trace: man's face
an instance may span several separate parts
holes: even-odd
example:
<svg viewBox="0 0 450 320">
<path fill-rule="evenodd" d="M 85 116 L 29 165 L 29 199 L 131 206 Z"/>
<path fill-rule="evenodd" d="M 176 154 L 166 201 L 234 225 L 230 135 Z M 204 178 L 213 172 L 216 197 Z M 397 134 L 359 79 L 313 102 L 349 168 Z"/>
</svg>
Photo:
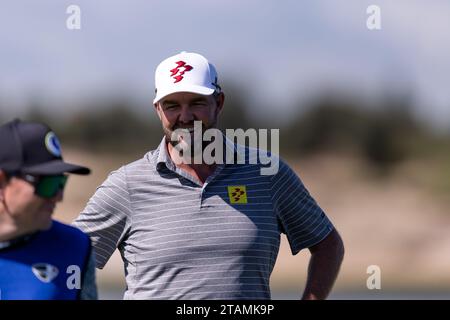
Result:
<svg viewBox="0 0 450 320">
<path fill-rule="evenodd" d="M 51 225 L 51 217 L 54 211 L 57 202 L 62 201 L 63 191 L 59 191 L 53 198 L 43 198 L 35 195 L 35 188 L 28 182 L 22 179 L 16 177 L 12 177 L 6 182 L 4 182 L 1 189 L 3 206 L 5 210 L 9 215 L 16 226 L 22 233 L 30 233 L 35 231 L 48 229 Z"/>
<path fill-rule="evenodd" d="M 208 129 L 216 127 L 218 117 L 223 107 L 224 99 L 223 92 L 216 96 L 212 95 L 206 96 L 193 93 L 182 92 L 169 95 L 154 105 L 161 121 L 164 132 L 167 140 L 174 145 L 178 143 L 177 141 L 173 142 L 171 140 L 173 132 L 178 129 L 189 129 L 191 132 L 191 143 L 194 137 L 193 133 L 194 125 L 194 121 L 202 121 L 202 133 Z"/>
</svg>

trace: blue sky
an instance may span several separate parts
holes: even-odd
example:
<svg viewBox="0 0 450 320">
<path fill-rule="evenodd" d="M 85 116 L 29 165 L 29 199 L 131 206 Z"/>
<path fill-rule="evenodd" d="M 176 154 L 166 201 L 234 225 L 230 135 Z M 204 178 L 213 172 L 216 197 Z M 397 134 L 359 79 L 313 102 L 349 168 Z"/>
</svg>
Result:
<svg viewBox="0 0 450 320">
<path fill-rule="evenodd" d="M 121 92 L 151 106 L 154 89 L 153 71 L 162 59 L 183 50 L 202 53 L 217 66 L 219 77 L 245 90 L 254 109 L 260 108 L 269 115 L 282 117 L 292 113 L 292 101 L 302 100 L 306 101 L 325 89 L 375 98 L 389 91 L 409 92 L 412 96 L 418 114 L 438 124 L 450 126 L 450 2 L 445 0 L 423 1 L 416 0 L 376 1 L 353 0 L 277 1 L 272 0 L 222 1 L 193 0 L 167 1 L 81 0 L 65 1 L 47 0 L 33 1 L 7 1 L 0 2 L 0 99 L 9 109 L 22 110 L 30 99 L 38 97 L 47 108 L 68 114 L 79 107 L 78 102 L 97 97 L 111 96 Z M 375 3 L 381 8 L 382 30 L 370 32 L 366 27 L 366 7 Z M 76 3 L 81 9 L 81 30 L 71 31 L 66 28 L 66 7 Z"/>
</svg>

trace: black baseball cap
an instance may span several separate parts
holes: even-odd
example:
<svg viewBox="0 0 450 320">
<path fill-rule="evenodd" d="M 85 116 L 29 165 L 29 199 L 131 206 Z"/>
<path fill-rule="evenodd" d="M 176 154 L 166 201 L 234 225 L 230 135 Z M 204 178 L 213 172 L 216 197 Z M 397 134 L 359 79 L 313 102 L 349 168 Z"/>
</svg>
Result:
<svg viewBox="0 0 450 320">
<path fill-rule="evenodd" d="M 49 127 L 44 124 L 36 122 L 27 122 L 16 119 L 1 126 L 0 127 L 0 169 L 8 173 L 16 173 L 36 175 L 57 175 L 65 173 L 71 173 L 85 175 L 90 173 L 90 168 L 64 162 L 62 156 L 59 140 L 55 134 Z"/>
</svg>

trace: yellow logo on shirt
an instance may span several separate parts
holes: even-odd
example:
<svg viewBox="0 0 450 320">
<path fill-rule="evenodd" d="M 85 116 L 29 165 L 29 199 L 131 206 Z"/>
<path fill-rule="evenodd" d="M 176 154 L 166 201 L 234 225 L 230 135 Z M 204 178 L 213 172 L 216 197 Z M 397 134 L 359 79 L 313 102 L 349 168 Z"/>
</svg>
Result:
<svg viewBox="0 0 450 320">
<path fill-rule="evenodd" d="M 245 204 L 247 203 L 247 199 L 246 186 L 228 186 L 228 193 L 231 205 L 232 204 Z"/>
</svg>

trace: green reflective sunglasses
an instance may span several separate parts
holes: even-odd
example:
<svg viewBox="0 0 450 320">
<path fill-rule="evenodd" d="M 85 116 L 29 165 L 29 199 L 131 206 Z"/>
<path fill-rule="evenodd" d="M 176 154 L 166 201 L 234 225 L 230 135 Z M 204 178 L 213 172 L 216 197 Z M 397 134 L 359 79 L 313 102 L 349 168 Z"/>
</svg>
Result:
<svg viewBox="0 0 450 320">
<path fill-rule="evenodd" d="M 27 174 L 19 176 L 19 177 L 33 185 L 35 189 L 35 194 L 40 197 L 45 198 L 52 198 L 56 196 L 59 191 L 63 190 L 67 182 L 68 176 L 64 175 L 46 176 L 37 176 Z"/>
</svg>

